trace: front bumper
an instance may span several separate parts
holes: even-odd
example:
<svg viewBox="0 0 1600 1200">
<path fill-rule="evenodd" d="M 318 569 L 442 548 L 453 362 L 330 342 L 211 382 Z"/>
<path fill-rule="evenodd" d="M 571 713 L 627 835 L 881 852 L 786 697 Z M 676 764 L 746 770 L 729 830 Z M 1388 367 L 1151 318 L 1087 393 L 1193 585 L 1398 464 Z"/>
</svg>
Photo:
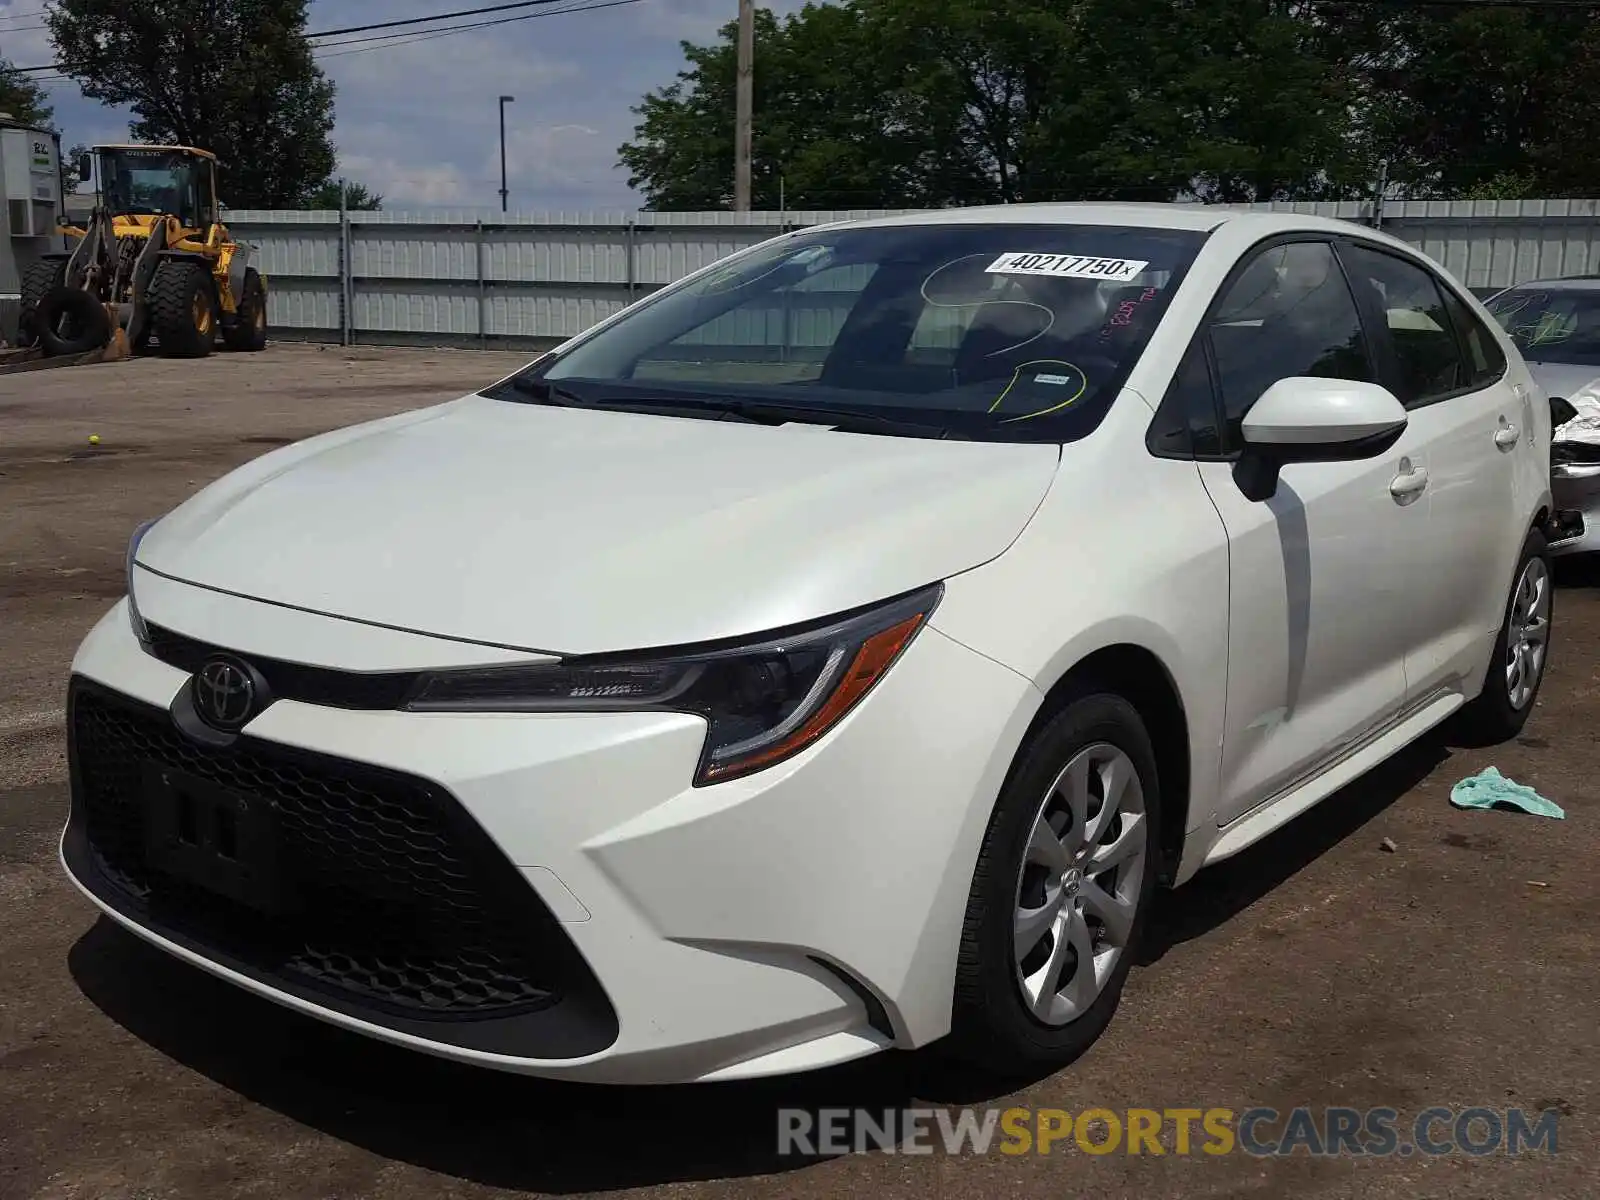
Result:
<svg viewBox="0 0 1600 1200">
<path fill-rule="evenodd" d="M 1550 540 L 1551 555 L 1559 556 L 1600 551 L 1600 464 L 1585 463 L 1555 464 L 1552 468 L 1552 494 L 1554 507 L 1567 535 Z"/>
<path fill-rule="evenodd" d="M 793 760 L 747 778 L 703 789 L 689 786 L 704 734 L 698 718 L 671 714 L 456 715 L 351 710 L 280 700 L 253 720 L 240 738 L 256 788 L 299 819 L 301 843 L 346 854 L 348 884 L 380 877 L 394 883 L 396 862 L 423 859 L 409 894 L 345 893 L 323 854 L 308 922 L 347 923 L 359 904 L 390 914 L 398 936 L 427 935 L 432 950 L 449 949 L 448 913 L 460 917 L 472 971 L 443 972 L 480 1000 L 485 976 L 509 988 L 505 1004 L 480 1004 L 472 1013 L 417 1012 L 417 994 L 438 987 L 415 974 L 419 962 L 363 964 L 321 954 L 319 979 L 270 955 L 241 932 L 250 917 L 200 895 L 148 904 L 109 866 L 103 820 L 97 833 L 84 794 L 93 781 L 83 730 L 105 728 L 105 711 L 137 726 L 138 756 L 179 757 L 206 774 L 216 754 L 185 742 L 165 714 L 190 677 L 144 652 L 132 635 L 123 601 L 87 637 L 73 665 L 73 814 L 62 839 L 62 863 L 87 896 L 121 924 L 179 957 L 289 1007 L 369 1035 L 453 1059 L 533 1074 L 628 1084 L 754 1077 L 834 1065 L 890 1046 L 919 1046 L 948 1032 L 952 979 L 971 871 L 993 800 L 1039 696 L 1026 680 L 927 627 L 870 696 L 823 740 Z M 322 655 L 318 666 L 370 670 L 371 639 L 405 637 L 211 593 L 180 622 L 142 602 L 145 618 L 242 653 L 286 657 L 307 621 L 336 626 L 349 643 L 348 662 Z M 395 819 L 316 839 L 328 789 L 355 779 L 341 804 L 370 807 Z M 450 854 L 428 858 L 431 811 L 447 826 Z M 446 886 L 465 863 L 466 901 Z M 223 629 L 248 630 L 250 645 L 216 635 Z M 483 921 L 497 926 L 493 945 L 483 950 Z M 437 656 L 437 639 L 427 639 L 418 656 Z"/>
</svg>

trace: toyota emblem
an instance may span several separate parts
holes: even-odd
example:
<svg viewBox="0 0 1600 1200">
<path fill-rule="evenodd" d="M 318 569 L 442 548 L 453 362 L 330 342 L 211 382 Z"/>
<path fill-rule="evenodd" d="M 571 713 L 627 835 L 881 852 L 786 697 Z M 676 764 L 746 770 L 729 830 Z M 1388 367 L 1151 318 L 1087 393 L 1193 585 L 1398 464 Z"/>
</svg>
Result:
<svg viewBox="0 0 1600 1200">
<path fill-rule="evenodd" d="M 206 723 L 218 729 L 231 732 L 240 729 L 254 714 L 257 701 L 256 687 L 249 670 L 240 663 L 226 659 L 213 659 L 204 665 L 193 679 L 193 696 L 196 711 Z"/>
</svg>

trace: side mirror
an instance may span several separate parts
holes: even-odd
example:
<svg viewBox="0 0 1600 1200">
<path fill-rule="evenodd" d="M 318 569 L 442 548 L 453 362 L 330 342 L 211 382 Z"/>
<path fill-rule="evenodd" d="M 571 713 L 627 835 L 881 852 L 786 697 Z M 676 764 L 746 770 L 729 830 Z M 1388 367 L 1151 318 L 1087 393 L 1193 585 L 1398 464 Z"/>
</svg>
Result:
<svg viewBox="0 0 1600 1200">
<path fill-rule="evenodd" d="M 1409 422 L 1405 409 L 1391 392 L 1376 384 L 1324 378 L 1294 377 L 1275 382 L 1246 412 L 1243 423 L 1244 449 L 1234 468 L 1234 479 L 1247 499 L 1261 503 L 1276 494 L 1280 468 L 1287 463 L 1355 461 L 1377 457 L 1394 446 Z"/>
<path fill-rule="evenodd" d="M 91 154 L 81 154 L 77 161 L 77 173 L 80 183 L 87 183 L 91 181 L 93 163 Z"/>
</svg>

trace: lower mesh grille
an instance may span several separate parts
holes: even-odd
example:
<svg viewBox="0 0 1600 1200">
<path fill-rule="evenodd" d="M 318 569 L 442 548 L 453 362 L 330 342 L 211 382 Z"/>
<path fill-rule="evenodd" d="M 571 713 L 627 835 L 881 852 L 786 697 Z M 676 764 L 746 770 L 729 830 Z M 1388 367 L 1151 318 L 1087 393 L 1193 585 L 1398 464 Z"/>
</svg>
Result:
<svg viewBox="0 0 1600 1200">
<path fill-rule="evenodd" d="M 75 822 L 80 820 L 94 862 L 105 878 L 154 919 L 257 969 L 407 1016 L 441 1018 L 498 1016 L 559 1001 L 562 973 L 576 952 L 531 888 L 447 793 L 422 780 L 243 738 L 226 750 L 193 745 L 176 732 L 167 714 L 78 683 L 71 697 Z M 178 772 L 266 808 L 275 832 L 274 883 L 293 902 L 278 908 L 242 903 L 165 871 L 150 849 L 150 770 Z"/>
</svg>

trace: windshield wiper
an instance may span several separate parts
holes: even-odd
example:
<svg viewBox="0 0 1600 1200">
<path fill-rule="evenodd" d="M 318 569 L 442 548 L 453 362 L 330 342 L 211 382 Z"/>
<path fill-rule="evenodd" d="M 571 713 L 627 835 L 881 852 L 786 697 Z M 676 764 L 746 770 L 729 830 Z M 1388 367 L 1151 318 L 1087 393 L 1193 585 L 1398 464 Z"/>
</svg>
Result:
<svg viewBox="0 0 1600 1200">
<path fill-rule="evenodd" d="M 514 378 L 508 382 L 511 388 L 541 404 L 646 415 L 659 415 L 703 419 L 709 418 L 752 421 L 757 419 L 746 416 L 736 410 L 703 405 L 694 401 L 681 403 L 677 401 L 607 397 L 596 398 L 583 396 L 556 383 L 537 378 Z"/>
<path fill-rule="evenodd" d="M 942 438 L 957 436 L 941 424 L 825 407 L 741 399 L 733 397 L 586 397 L 543 378 L 512 378 L 508 386 L 542 404 L 649 415 L 658 415 L 705 419 L 729 419 L 773 425 L 795 423 L 825 425 L 839 431 Z"/>
</svg>

